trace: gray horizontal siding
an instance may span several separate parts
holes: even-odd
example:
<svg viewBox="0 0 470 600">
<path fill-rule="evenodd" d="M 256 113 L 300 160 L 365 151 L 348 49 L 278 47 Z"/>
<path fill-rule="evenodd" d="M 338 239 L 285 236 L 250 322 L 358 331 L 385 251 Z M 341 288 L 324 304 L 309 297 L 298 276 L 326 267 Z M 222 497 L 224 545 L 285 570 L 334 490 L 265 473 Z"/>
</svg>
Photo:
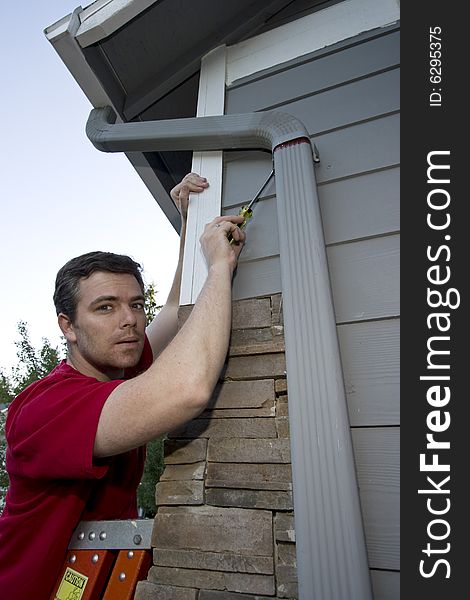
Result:
<svg viewBox="0 0 470 600">
<path fill-rule="evenodd" d="M 382 115 L 394 112 L 399 109 L 399 70 L 396 69 L 364 79 L 283 105 L 282 110 L 295 116 L 305 125 L 310 134 L 315 136 L 321 132 L 335 129 Z"/>
<path fill-rule="evenodd" d="M 373 236 L 398 231 L 400 226 L 399 183 L 400 172 L 398 167 L 319 185 L 318 189 L 325 240 L 329 244 Z"/>
<path fill-rule="evenodd" d="M 357 472 L 369 560 L 369 567 L 379 569 L 399 569 L 400 549 L 400 532 L 399 523 L 400 501 L 399 458 L 399 427 L 393 428 L 352 428 L 352 437 L 357 465 Z"/>
<path fill-rule="evenodd" d="M 275 196 L 260 201 L 256 205 L 256 209 L 246 228 L 247 238 L 248 243 L 245 246 L 240 257 L 240 263 L 265 257 L 279 255 L 278 224 L 276 201 Z M 238 208 L 235 210 L 231 208 L 222 210 L 222 214 L 233 214 L 238 212 Z"/>
<path fill-rule="evenodd" d="M 315 137 L 314 141 L 318 148 L 320 155 L 320 162 L 316 168 L 317 184 L 341 178 L 349 177 L 397 165 L 400 159 L 400 122 L 399 115 L 396 114 L 355 125 Z"/>
<path fill-rule="evenodd" d="M 260 296 L 282 292 L 280 273 L 280 267 L 279 256 L 263 259 L 261 260 L 240 263 L 235 273 L 233 281 L 233 299 L 236 300 L 253 297 L 253 288 L 256 287 L 256 295 Z"/>
<path fill-rule="evenodd" d="M 329 244 L 384 234 L 398 231 L 400 226 L 399 183 L 400 170 L 396 167 L 336 181 L 322 183 L 318 188 L 325 240 Z M 250 157 L 241 157 L 239 153 L 234 154 L 232 160 L 226 164 L 224 181 L 223 214 L 236 213 L 242 205 L 248 202 L 261 185 L 269 172 L 271 163 L 264 153 L 260 152 Z M 255 207 L 255 215 L 247 230 L 250 236 L 250 244 L 258 239 L 252 226 L 256 220 L 258 224 L 257 235 L 267 215 L 264 210 L 262 219 L 260 215 L 263 203 L 261 200 Z M 273 197 L 275 193 L 275 182 L 270 182 L 261 198 Z M 276 212 L 275 205 L 272 210 Z"/>
<path fill-rule="evenodd" d="M 399 425 L 400 408 L 399 383 L 400 367 L 399 360 L 400 326 L 398 318 L 384 321 L 376 321 L 339 325 L 337 329 L 342 359 L 345 387 L 351 426 Z"/>
<path fill-rule="evenodd" d="M 400 227 L 399 185 L 400 173 L 399 167 L 332 182 L 328 182 L 318 186 L 318 191 L 326 245 L 330 244 L 396 232 Z M 261 151 L 252 159 L 242 158 L 232 160 L 224 178 L 223 214 L 236 214 L 242 205 L 250 201 L 250 197 L 262 184 L 270 169 L 270 162 Z M 244 255 L 262 256 L 264 247 L 268 255 L 273 253 L 273 244 L 276 243 L 276 252 L 278 252 L 277 238 L 271 234 L 277 231 L 277 216 L 275 202 L 275 182 L 270 182 L 255 208 L 254 215 L 247 228 L 250 244 L 244 249 Z M 263 203 L 267 201 L 271 201 L 268 209 Z M 270 244 L 265 246 L 267 236 L 270 240 Z"/>
<path fill-rule="evenodd" d="M 361 78 L 370 76 L 370 74 L 396 67 L 399 63 L 399 33 L 395 32 L 358 45 L 354 45 L 339 52 L 331 52 L 319 57 L 317 52 L 302 58 L 294 68 L 288 68 L 284 65 L 269 76 L 256 77 L 256 80 L 242 83 L 235 81 L 227 93 L 226 104 L 226 114 L 232 114 L 260 110 L 264 110 L 290 102 L 294 99 L 313 94 Z"/>
<path fill-rule="evenodd" d="M 399 316 L 399 235 L 392 235 L 328 247 L 327 252 L 336 318 L 338 323 Z"/>
<path fill-rule="evenodd" d="M 249 201 L 257 192 L 271 171 L 272 165 L 271 153 L 259 151 L 242 152 L 240 151 L 224 152 L 224 165 L 222 199 L 222 205 L 224 209 L 229 207 L 238 206 Z M 263 192 L 262 197 L 266 197 L 275 193 L 275 179 L 272 179 Z"/>
<path fill-rule="evenodd" d="M 390 206 L 390 211 L 380 210 L 381 206 L 392 204 L 387 202 L 388 193 L 384 188 L 384 193 L 374 198 L 370 196 L 361 197 L 358 211 L 355 210 L 355 204 L 347 202 L 347 192 L 348 186 L 346 182 L 338 182 L 332 185 L 340 187 L 340 183 L 346 193 L 343 197 L 339 192 L 335 195 L 333 190 L 328 190 L 327 196 L 334 196 L 330 205 L 324 195 L 320 191 L 320 200 L 326 241 L 333 242 L 345 240 L 347 227 L 355 226 L 355 230 L 347 237 L 352 240 L 377 234 L 377 227 L 370 214 L 376 214 L 379 229 L 392 232 L 398 230 L 398 210 Z M 241 256 L 241 262 L 279 254 L 279 241 L 277 235 L 278 224 L 277 219 L 276 200 L 274 196 L 261 199 L 256 203 L 253 217 L 249 221 L 246 229 L 248 241 Z M 341 257 L 351 252 L 349 264 L 344 266 L 349 270 L 351 261 L 356 261 L 359 269 L 363 259 L 367 259 L 368 248 L 372 249 L 370 259 L 374 261 L 388 260 L 383 254 L 389 248 L 398 255 L 398 237 L 391 237 L 394 239 L 381 242 L 374 240 L 364 240 L 358 245 L 347 245 L 347 250 L 340 245 L 331 246 L 328 251 L 331 269 L 337 262 L 342 263 Z M 382 314 L 356 315 L 352 318 L 343 316 L 343 311 L 338 303 L 339 316 L 340 321 L 371 317 L 396 315 L 398 311 Z M 236 214 L 242 203 L 223 208 L 223 214 Z M 398 257 L 394 264 L 390 264 L 386 275 L 396 274 Z M 352 191 L 353 196 L 358 191 L 353 184 Z M 396 188 L 392 188 L 391 194 L 396 195 Z M 382 243 L 384 250 L 376 249 Z M 247 182 L 248 176 L 244 181 L 247 186 L 251 185 Z M 337 278 L 342 278 L 342 271 Z M 360 220 L 363 213 L 365 218 Z"/>
<path fill-rule="evenodd" d="M 312 138 L 319 150 L 320 162 L 315 168 L 317 184 L 322 185 L 336 180 L 355 177 L 398 166 L 400 158 L 400 138 L 399 133 L 400 121 L 398 113 L 356 124 Z M 223 207 L 232 206 L 247 201 L 255 194 L 271 169 L 272 162 L 270 154 L 263 152 L 238 152 L 236 153 L 226 153 L 223 203 Z M 272 182 L 264 192 L 264 196 L 272 194 L 276 186 Z M 394 194 L 394 200 L 398 200 L 396 187 L 393 187 L 386 195 Z M 394 185 L 398 184 L 395 178 Z"/>
</svg>

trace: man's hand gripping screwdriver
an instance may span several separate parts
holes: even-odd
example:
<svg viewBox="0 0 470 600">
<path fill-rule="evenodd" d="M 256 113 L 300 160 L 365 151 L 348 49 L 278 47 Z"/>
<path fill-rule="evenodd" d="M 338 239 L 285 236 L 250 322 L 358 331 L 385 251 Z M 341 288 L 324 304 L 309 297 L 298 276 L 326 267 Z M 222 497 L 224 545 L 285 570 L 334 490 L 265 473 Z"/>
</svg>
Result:
<svg viewBox="0 0 470 600">
<path fill-rule="evenodd" d="M 274 169 L 273 169 L 259 190 L 250 202 L 249 204 L 242 207 L 239 212 L 239 216 L 243 216 L 243 222 L 237 226 L 241 229 L 244 229 L 249 219 L 252 217 L 253 213 L 252 207 L 254 203 L 258 200 L 262 192 L 265 188 L 271 179 L 274 175 Z M 231 233 L 228 237 L 230 244 L 234 243 L 235 240 L 233 239 Z"/>
</svg>

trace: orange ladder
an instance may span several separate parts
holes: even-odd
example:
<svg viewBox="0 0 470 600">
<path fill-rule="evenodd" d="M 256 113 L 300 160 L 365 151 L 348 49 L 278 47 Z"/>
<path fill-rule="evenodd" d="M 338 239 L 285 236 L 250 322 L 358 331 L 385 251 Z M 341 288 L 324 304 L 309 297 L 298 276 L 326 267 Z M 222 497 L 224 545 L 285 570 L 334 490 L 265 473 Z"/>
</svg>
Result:
<svg viewBox="0 0 470 600">
<path fill-rule="evenodd" d="M 145 578 L 151 563 L 151 537 L 153 526 L 153 519 L 138 519 L 134 520 L 96 521 L 82 521 L 73 533 L 65 561 L 52 594 L 49 600 L 132 600 L 137 582 Z"/>
</svg>

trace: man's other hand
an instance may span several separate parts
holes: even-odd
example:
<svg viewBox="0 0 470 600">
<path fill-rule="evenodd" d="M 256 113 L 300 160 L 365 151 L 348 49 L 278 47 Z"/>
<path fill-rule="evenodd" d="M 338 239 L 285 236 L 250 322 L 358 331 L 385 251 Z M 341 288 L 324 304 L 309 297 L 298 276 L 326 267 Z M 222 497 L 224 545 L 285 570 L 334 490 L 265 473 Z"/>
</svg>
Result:
<svg viewBox="0 0 470 600">
<path fill-rule="evenodd" d="M 189 201 L 189 194 L 192 192 L 201 192 L 209 186 L 208 180 L 196 173 L 190 173 L 185 175 L 181 182 L 178 184 L 171 190 L 170 195 L 182 217 L 185 220 L 187 216 L 188 205 Z"/>
<path fill-rule="evenodd" d="M 200 238 L 202 249 L 209 269 L 218 263 L 225 263 L 229 265 L 232 274 L 235 268 L 246 238 L 245 232 L 238 227 L 243 223 L 243 217 L 238 215 L 228 215 L 224 216 L 216 217 L 213 221 L 206 225 L 203 233 Z M 233 243 L 229 243 L 229 236 L 233 237 Z"/>
</svg>

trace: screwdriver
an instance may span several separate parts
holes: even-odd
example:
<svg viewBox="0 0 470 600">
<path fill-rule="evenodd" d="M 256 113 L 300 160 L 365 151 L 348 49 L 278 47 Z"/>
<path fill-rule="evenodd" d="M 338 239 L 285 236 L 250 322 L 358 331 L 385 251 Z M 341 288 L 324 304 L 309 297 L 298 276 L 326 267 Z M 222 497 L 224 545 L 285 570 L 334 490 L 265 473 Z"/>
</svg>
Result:
<svg viewBox="0 0 470 600">
<path fill-rule="evenodd" d="M 274 168 L 272 170 L 267 178 L 264 182 L 259 190 L 249 203 L 249 204 L 242 207 L 239 212 L 239 216 L 243 216 L 243 222 L 237 226 L 241 229 L 244 229 L 249 219 L 252 217 L 253 213 L 252 207 L 254 203 L 258 200 L 261 194 L 271 179 L 274 175 Z M 230 244 L 234 243 L 234 240 L 231 234 L 228 237 Z"/>
</svg>

